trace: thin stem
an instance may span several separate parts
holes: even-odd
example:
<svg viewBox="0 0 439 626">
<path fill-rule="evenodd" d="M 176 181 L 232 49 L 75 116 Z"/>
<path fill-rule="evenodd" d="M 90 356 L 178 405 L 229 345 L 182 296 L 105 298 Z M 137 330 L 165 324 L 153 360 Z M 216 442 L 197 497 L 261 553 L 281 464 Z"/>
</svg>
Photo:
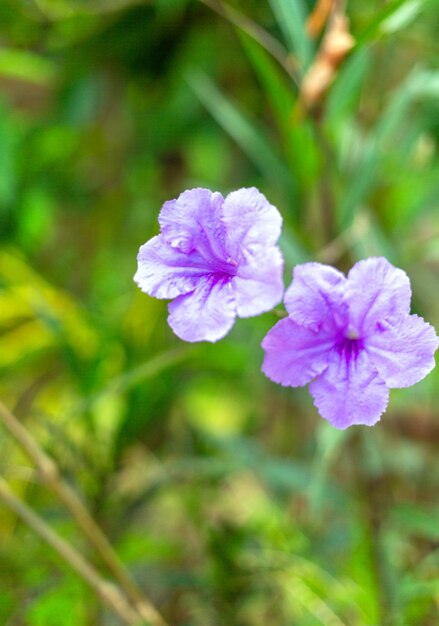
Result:
<svg viewBox="0 0 439 626">
<path fill-rule="evenodd" d="M 288 313 L 284 310 L 281 309 L 277 307 L 270 312 L 279 319 L 282 319 L 288 317 Z"/>
<path fill-rule="evenodd" d="M 363 464 L 357 462 L 359 458 L 367 461 L 368 454 L 367 443 L 364 432 L 359 431 L 351 441 L 350 449 L 352 460 L 352 475 L 356 483 L 356 490 L 359 495 L 362 509 L 361 513 L 370 537 L 369 553 L 377 589 L 378 608 L 380 612 L 380 625 L 385 626 L 395 626 L 394 599 L 394 593 L 392 581 L 392 577 L 383 539 L 383 529 L 385 525 L 386 508 L 388 501 L 386 494 L 386 485 L 369 475 Z"/>
<path fill-rule="evenodd" d="M 335 211 L 332 181 L 332 175 L 334 168 L 335 157 L 331 146 L 325 134 L 325 132 L 320 114 L 317 111 L 314 117 L 314 126 L 316 138 L 319 144 L 323 159 L 322 171 L 320 178 L 320 205 L 322 232 L 324 245 L 328 245 L 334 238 L 335 226 Z"/>
<path fill-rule="evenodd" d="M 46 454 L 29 432 L 5 406 L 0 401 L 0 419 L 12 435 L 37 467 L 46 485 L 54 492 L 67 508 L 77 524 L 127 595 L 134 604 L 139 615 L 153 626 L 166 626 L 164 620 L 153 606 L 143 595 L 141 591 L 119 559 L 108 539 L 94 520 L 76 493 L 62 478 L 54 460 Z"/>
<path fill-rule="evenodd" d="M 72 569 L 87 582 L 108 607 L 126 623 L 130 626 L 134 626 L 139 623 L 139 615 L 128 603 L 125 597 L 115 585 L 103 579 L 90 563 L 66 541 L 50 528 L 42 518 L 37 515 L 23 502 L 14 494 L 4 479 L 0 476 L 0 498 L 8 508 L 15 512 L 30 528 L 55 550 Z"/>
</svg>

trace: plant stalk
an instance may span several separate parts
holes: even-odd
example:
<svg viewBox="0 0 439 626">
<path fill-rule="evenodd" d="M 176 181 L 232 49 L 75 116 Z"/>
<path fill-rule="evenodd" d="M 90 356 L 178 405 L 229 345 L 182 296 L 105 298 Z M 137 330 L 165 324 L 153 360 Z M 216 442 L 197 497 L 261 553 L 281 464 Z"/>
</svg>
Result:
<svg viewBox="0 0 439 626">
<path fill-rule="evenodd" d="M 6 407 L 0 401 L 0 419 L 31 460 L 36 466 L 45 484 L 53 491 L 68 510 L 77 524 L 100 557 L 133 604 L 140 617 L 152 626 L 167 626 L 162 617 L 151 603 L 144 597 L 142 592 L 119 559 L 114 549 L 101 529 L 92 517 L 74 490 L 63 480 L 57 465 L 53 459 L 47 455 L 30 433 Z"/>
<path fill-rule="evenodd" d="M 130 605 L 118 587 L 102 578 L 94 567 L 78 552 L 67 541 L 62 538 L 47 525 L 45 521 L 15 495 L 5 480 L 0 476 L 0 498 L 8 508 L 14 512 L 39 536 L 57 552 L 63 559 L 77 574 L 85 580 L 109 608 L 129 626 L 135 626 L 139 624 L 139 614 Z"/>
</svg>

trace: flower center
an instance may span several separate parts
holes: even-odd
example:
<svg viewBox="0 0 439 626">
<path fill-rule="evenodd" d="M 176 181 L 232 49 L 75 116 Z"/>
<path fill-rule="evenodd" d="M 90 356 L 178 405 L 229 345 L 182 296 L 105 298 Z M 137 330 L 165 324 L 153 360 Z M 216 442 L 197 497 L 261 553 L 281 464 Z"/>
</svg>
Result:
<svg viewBox="0 0 439 626">
<path fill-rule="evenodd" d="M 226 261 L 225 261 L 217 257 L 211 260 L 211 265 L 215 272 L 228 276 L 235 276 L 237 271 L 238 263 L 233 259 L 229 257 Z"/>
<path fill-rule="evenodd" d="M 340 338 L 337 345 L 337 350 L 342 357 L 349 361 L 357 358 L 364 345 L 363 341 L 360 337 L 358 331 L 354 327 L 350 326 Z"/>
<path fill-rule="evenodd" d="M 351 340 L 355 340 L 359 339 L 359 334 L 357 330 L 357 329 L 352 326 L 349 326 L 345 335 L 346 338 Z"/>
</svg>

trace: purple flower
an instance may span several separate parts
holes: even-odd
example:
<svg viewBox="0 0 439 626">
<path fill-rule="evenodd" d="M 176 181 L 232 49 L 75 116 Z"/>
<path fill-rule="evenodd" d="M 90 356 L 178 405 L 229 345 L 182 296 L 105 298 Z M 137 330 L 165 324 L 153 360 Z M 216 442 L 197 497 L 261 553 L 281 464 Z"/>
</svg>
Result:
<svg viewBox="0 0 439 626">
<path fill-rule="evenodd" d="M 255 188 L 242 189 L 231 193 L 224 199 L 220 193 L 198 188 L 183 192 L 178 199 L 164 203 L 159 216 L 161 233 L 141 246 L 138 256 L 138 268 L 134 279 L 143 291 L 156 298 L 171 299 L 168 321 L 172 329 L 181 339 L 191 342 L 206 340 L 213 342 L 225 336 L 233 325 L 236 317 L 250 317 L 270 310 L 281 301 L 283 293 L 283 259 L 276 243 L 280 235 L 282 220 L 276 208 Z"/>
<path fill-rule="evenodd" d="M 310 392 L 321 415 L 337 428 L 344 429 L 354 424 L 374 425 L 387 407 L 390 388 L 408 387 L 423 379 L 434 367 L 434 353 L 439 343 L 434 329 L 420 317 L 409 314 L 411 294 L 409 279 L 405 272 L 394 267 L 385 258 L 370 258 L 354 264 L 347 277 L 332 267 L 316 263 L 306 263 L 295 268 L 293 282 L 285 294 L 285 303 L 289 316 L 276 324 L 264 338 L 262 345 L 266 352 L 262 370 L 269 378 L 282 385 L 295 387 L 310 384 Z"/>
</svg>

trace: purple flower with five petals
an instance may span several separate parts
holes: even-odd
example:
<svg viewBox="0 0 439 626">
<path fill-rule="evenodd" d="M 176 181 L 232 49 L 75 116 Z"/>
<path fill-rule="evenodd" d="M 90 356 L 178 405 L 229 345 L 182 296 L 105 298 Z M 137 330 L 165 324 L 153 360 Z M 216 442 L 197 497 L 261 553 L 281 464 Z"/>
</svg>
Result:
<svg viewBox="0 0 439 626">
<path fill-rule="evenodd" d="M 140 247 L 138 258 L 138 268 L 134 279 L 143 291 L 156 298 L 171 299 L 168 321 L 175 334 L 184 340 L 191 342 L 206 340 L 213 342 L 225 336 L 233 325 L 236 317 L 251 317 L 270 310 L 281 301 L 283 293 L 283 258 L 276 244 L 281 232 L 282 219 L 277 209 L 255 188 L 242 189 L 232 192 L 224 199 L 220 193 L 198 188 L 183 192 L 179 198 L 165 203 L 159 215 L 161 233 Z"/>
<path fill-rule="evenodd" d="M 306 263 L 295 268 L 292 283 L 285 295 L 285 303 L 289 316 L 276 324 L 264 338 L 262 345 L 266 353 L 262 369 L 269 378 L 282 385 L 295 387 L 310 384 L 309 390 L 321 415 L 337 428 L 344 429 L 354 424 L 374 425 L 388 405 L 389 388 L 401 388 L 411 386 L 425 377 L 434 367 L 434 353 L 439 343 L 434 328 L 416 315 L 410 315 L 411 292 L 409 279 L 405 272 L 394 267 L 385 258 L 370 258 L 355 264 L 347 276 L 331 267 L 317 263 Z"/>
</svg>

